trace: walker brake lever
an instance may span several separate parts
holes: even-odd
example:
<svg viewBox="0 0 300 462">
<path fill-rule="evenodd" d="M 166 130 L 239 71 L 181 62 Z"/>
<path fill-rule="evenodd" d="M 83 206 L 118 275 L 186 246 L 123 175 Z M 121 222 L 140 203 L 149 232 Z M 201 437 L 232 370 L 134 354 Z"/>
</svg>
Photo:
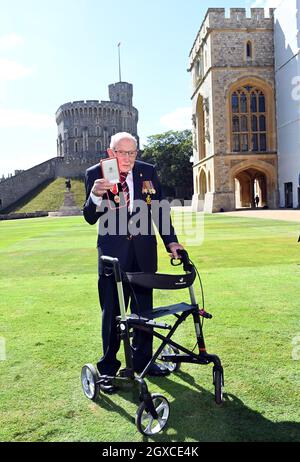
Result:
<svg viewBox="0 0 300 462">
<path fill-rule="evenodd" d="M 213 317 L 210 313 L 206 312 L 203 308 L 202 310 L 199 310 L 199 312 L 200 316 L 201 316 L 207 319 L 211 319 Z"/>
</svg>

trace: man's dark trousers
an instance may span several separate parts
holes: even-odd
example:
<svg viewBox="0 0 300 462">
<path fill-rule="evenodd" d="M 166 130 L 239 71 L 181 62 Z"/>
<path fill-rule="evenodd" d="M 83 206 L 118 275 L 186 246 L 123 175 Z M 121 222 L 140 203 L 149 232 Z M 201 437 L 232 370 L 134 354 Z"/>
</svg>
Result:
<svg viewBox="0 0 300 462">
<path fill-rule="evenodd" d="M 100 304 L 102 309 L 102 330 L 103 356 L 97 364 L 97 367 L 101 375 L 115 376 L 121 364 L 121 362 L 115 358 L 120 346 L 120 338 L 117 332 L 117 325 L 116 316 L 120 315 L 120 311 L 116 284 L 114 276 L 106 276 L 102 274 L 102 264 L 99 264 L 99 270 L 98 287 Z M 127 309 L 130 297 L 131 301 L 130 306 L 131 312 L 143 316 L 143 313 L 151 311 L 153 304 L 153 290 L 144 288 L 134 285 L 129 286 L 129 284 L 123 283 L 125 305 Z M 152 356 L 153 335 L 137 329 L 133 334 L 132 344 L 133 364 L 136 372 L 141 372 L 150 360 Z M 141 271 L 136 259 L 133 246 L 132 244 L 132 249 L 128 254 L 129 258 L 122 270 L 128 272 L 137 272 Z M 99 263 L 102 251 L 98 249 Z M 132 288 L 135 292 L 132 296 Z"/>
</svg>

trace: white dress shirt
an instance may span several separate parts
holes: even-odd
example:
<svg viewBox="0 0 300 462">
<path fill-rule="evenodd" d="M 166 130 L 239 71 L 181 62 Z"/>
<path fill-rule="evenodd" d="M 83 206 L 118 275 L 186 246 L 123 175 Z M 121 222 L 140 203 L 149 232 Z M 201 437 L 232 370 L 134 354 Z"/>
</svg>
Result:
<svg viewBox="0 0 300 462">
<path fill-rule="evenodd" d="M 129 212 L 132 213 L 133 207 L 134 196 L 133 177 L 132 171 L 129 171 L 127 176 L 126 178 L 126 182 L 128 186 L 129 190 L 130 199 L 129 204 Z M 98 207 L 100 207 L 102 201 L 102 197 L 99 197 L 94 194 L 91 191 L 90 196 L 91 198 L 93 203 Z"/>
</svg>

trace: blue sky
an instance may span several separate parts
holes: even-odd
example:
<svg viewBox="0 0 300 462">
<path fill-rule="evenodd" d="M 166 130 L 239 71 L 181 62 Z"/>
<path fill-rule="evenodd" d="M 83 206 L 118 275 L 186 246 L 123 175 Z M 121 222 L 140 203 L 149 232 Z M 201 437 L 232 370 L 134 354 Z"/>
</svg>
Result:
<svg viewBox="0 0 300 462">
<path fill-rule="evenodd" d="M 168 130 L 190 128 L 191 106 L 191 75 L 187 72 L 189 53 L 208 7 L 231 7 L 276 6 L 280 0 L 208 1 L 190 0 L 116 0 L 112 2 L 105 0 L 0 0 L 0 175 L 14 172 L 14 170 L 28 168 L 56 155 L 56 132 L 55 113 L 59 106 L 69 101 L 91 99 L 108 100 L 108 85 L 119 80 L 117 43 L 121 41 L 122 80 L 133 84 L 134 105 L 139 111 L 138 133 L 143 143 L 148 136 Z"/>
</svg>

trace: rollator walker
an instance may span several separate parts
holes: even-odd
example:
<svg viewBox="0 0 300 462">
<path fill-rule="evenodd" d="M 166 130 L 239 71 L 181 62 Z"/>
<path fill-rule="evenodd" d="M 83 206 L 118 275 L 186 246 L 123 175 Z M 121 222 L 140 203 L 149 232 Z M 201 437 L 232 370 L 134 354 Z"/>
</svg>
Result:
<svg viewBox="0 0 300 462">
<path fill-rule="evenodd" d="M 151 436 L 162 431 L 168 422 L 170 407 L 168 400 L 161 394 L 150 394 L 144 378 L 153 363 L 158 360 L 172 372 L 178 371 L 181 363 L 188 363 L 205 365 L 213 363 L 213 381 L 215 402 L 220 405 L 223 399 L 224 374 L 219 356 L 206 353 L 203 331 L 203 318 L 211 319 L 211 315 L 205 311 L 204 307 L 200 309 L 196 300 L 194 285 L 197 270 L 189 258 L 188 253 L 184 250 L 179 250 L 180 260 L 171 259 L 171 265 L 176 266 L 182 265 L 186 274 L 174 275 L 155 273 L 125 273 L 121 271 L 118 259 L 107 256 L 100 257 L 104 266 L 105 274 L 114 276 L 117 288 L 120 310 L 120 316 L 117 317 L 119 334 L 124 346 L 126 364 L 124 369 L 120 370 L 116 376 L 100 375 L 96 368 L 91 364 L 87 364 L 82 368 L 81 377 L 82 385 L 85 396 L 91 400 L 96 401 L 100 391 L 100 381 L 104 379 L 112 380 L 113 385 L 120 386 L 127 384 L 138 387 L 140 404 L 136 414 L 136 424 L 138 429 L 143 435 Z M 155 308 L 141 317 L 135 314 L 126 314 L 124 299 L 123 283 L 129 283 L 132 289 L 137 285 L 147 288 L 173 290 L 188 288 L 190 296 L 190 303 L 179 303 L 167 306 Z M 133 366 L 131 348 L 132 329 L 138 329 L 152 334 L 162 342 L 141 374 L 135 374 Z M 198 349 L 198 353 L 189 350 L 171 339 L 173 335 L 182 322 L 192 315 L 193 319 Z M 174 325 L 160 321 L 159 318 L 172 315 L 176 318 Z M 165 336 L 155 330 L 156 329 L 168 332 Z"/>
</svg>

